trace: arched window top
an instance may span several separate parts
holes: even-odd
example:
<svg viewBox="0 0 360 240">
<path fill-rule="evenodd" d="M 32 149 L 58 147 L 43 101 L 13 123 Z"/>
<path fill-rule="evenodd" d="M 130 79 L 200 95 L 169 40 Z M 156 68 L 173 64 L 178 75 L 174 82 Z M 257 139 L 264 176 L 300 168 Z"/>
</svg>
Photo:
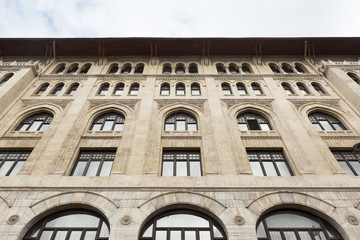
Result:
<svg viewBox="0 0 360 240">
<path fill-rule="evenodd" d="M 191 86 L 191 94 L 194 95 L 201 95 L 201 91 L 200 86 L 198 83 L 192 83 Z"/>
<path fill-rule="evenodd" d="M 109 74 L 113 74 L 117 73 L 119 69 L 119 65 L 116 63 L 114 63 L 110 65 L 109 70 Z"/>
<path fill-rule="evenodd" d="M 91 63 L 87 63 L 83 65 L 80 72 L 82 74 L 87 74 L 92 64 Z"/>
<path fill-rule="evenodd" d="M 349 72 L 348 71 L 347 75 L 358 84 L 360 84 L 360 77 L 356 74 Z"/>
<path fill-rule="evenodd" d="M 129 95 L 136 95 L 138 94 L 140 85 L 137 83 L 133 83 L 130 88 Z"/>
<path fill-rule="evenodd" d="M 222 83 L 221 85 L 222 91 L 224 95 L 231 95 L 232 93 L 230 85 L 227 83 Z"/>
<path fill-rule="evenodd" d="M 132 68 L 131 64 L 127 63 L 128 64 L 124 64 L 122 68 L 121 73 L 125 74 L 129 74 L 131 72 Z"/>
<path fill-rule="evenodd" d="M 280 73 L 280 71 L 278 65 L 274 63 L 269 63 L 269 66 L 273 73 Z"/>
<path fill-rule="evenodd" d="M 288 83 L 283 82 L 282 84 L 281 84 L 283 88 L 288 95 L 290 95 L 294 94 L 294 92 Z"/>
<path fill-rule="evenodd" d="M 185 69 L 184 64 L 180 63 L 178 65 L 177 63 L 175 70 L 176 74 L 184 74 L 185 73 Z"/>
<path fill-rule="evenodd" d="M 170 63 L 166 63 L 164 64 L 163 65 L 163 74 L 171 74 L 172 70 L 171 64 Z"/>
<path fill-rule="evenodd" d="M 258 239 L 271 240 L 299 239 L 311 239 L 332 240 L 341 240 L 343 239 L 339 233 L 328 223 L 319 217 L 309 213 L 302 211 L 290 209 L 282 209 L 280 210 L 272 211 L 261 218 L 257 225 L 257 235 Z M 298 239 L 297 235 L 300 237 Z"/>
<path fill-rule="evenodd" d="M 94 212 L 88 210 L 80 209 L 73 209 L 71 210 L 61 211 L 46 217 L 34 225 L 26 234 L 23 240 L 30 240 L 53 239 L 72 239 L 87 240 L 85 239 L 108 240 L 110 231 L 109 225 L 105 218 L 98 214 Z M 71 238 L 66 238 L 68 236 Z"/>
<path fill-rule="evenodd" d="M 1 85 L 7 82 L 14 74 L 15 73 L 9 73 L 5 75 L 4 76 L 0 81 L 0 85 Z"/>
<path fill-rule="evenodd" d="M 93 122 L 91 126 L 91 130 L 94 131 L 122 131 L 125 119 L 125 118 L 122 114 L 115 112 L 108 112 L 97 117 Z"/>
<path fill-rule="evenodd" d="M 178 112 L 173 114 L 172 114 L 166 118 L 165 123 L 165 131 L 196 131 L 198 130 L 196 118 L 192 115 L 188 113 L 182 112 Z"/>
<path fill-rule="evenodd" d="M 35 94 L 38 95 L 40 95 L 46 91 L 49 85 L 49 83 L 46 83 L 42 84 L 40 88 L 39 88 Z"/>
<path fill-rule="evenodd" d="M 196 63 L 191 63 L 189 66 L 189 73 L 194 74 L 194 73 L 198 73 L 198 67 Z"/>
<path fill-rule="evenodd" d="M 196 211 L 192 211 L 187 209 L 180 209 L 163 213 L 156 216 L 143 226 L 144 227 L 140 233 L 140 240 L 155 239 L 156 234 L 156 239 L 167 239 L 166 236 L 167 232 L 169 231 L 171 235 L 171 239 L 190 239 L 199 240 L 203 239 L 212 240 L 216 239 L 221 240 L 226 240 L 227 238 L 225 232 L 218 222 L 206 215 Z"/>
<path fill-rule="evenodd" d="M 103 96 L 106 95 L 107 91 L 108 92 L 110 84 L 109 86 L 109 83 L 103 83 L 100 88 L 98 92 L 98 94 Z"/>
<path fill-rule="evenodd" d="M 229 69 L 230 73 L 235 74 L 235 73 L 239 73 L 239 66 L 238 68 L 237 64 L 231 63 L 229 65 Z"/>
<path fill-rule="evenodd" d="M 293 73 L 292 67 L 288 64 L 286 63 L 282 63 L 282 65 L 281 65 L 284 72 L 287 73 Z"/>
<path fill-rule="evenodd" d="M 298 70 L 296 71 L 300 73 L 304 73 L 308 72 L 303 64 L 299 63 L 295 63 L 295 69 Z"/>
<path fill-rule="evenodd" d="M 122 95 L 124 90 L 124 85 L 125 87 L 124 83 L 118 83 L 115 87 L 113 94 L 116 95 Z"/>
<path fill-rule="evenodd" d="M 17 126 L 16 131 L 44 131 L 47 129 L 53 118 L 53 115 L 47 112 L 42 112 L 40 113 L 34 114 L 30 116 L 25 119 Z"/>
<path fill-rule="evenodd" d="M 257 83 L 252 83 L 251 85 L 252 89 L 256 96 L 257 95 L 262 95 L 263 93 L 259 84 Z"/>
<path fill-rule="evenodd" d="M 247 91 L 245 85 L 242 83 L 238 83 L 236 84 L 238 92 L 240 95 L 246 95 L 247 93 Z"/>
<path fill-rule="evenodd" d="M 301 93 L 305 95 L 309 95 L 311 93 L 309 91 L 303 83 L 296 83 L 296 84 L 301 92 Z"/>
<path fill-rule="evenodd" d="M 65 69 L 65 63 L 60 63 L 62 64 L 58 64 L 56 67 L 54 72 L 57 74 L 59 74 L 63 73 L 63 72 Z"/>
<path fill-rule="evenodd" d="M 77 72 L 79 64 L 75 63 L 71 65 L 70 65 L 67 72 L 69 74 L 73 74 Z"/>
<path fill-rule="evenodd" d="M 138 64 L 137 64 L 135 68 L 135 73 L 138 74 L 142 74 L 144 70 L 144 64 L 142 63 Z"/>
<path fill-rule="evenodd" d="M 64 86 L 64 83 L 58 83 L 54 88 L 51 93 L 53 95 L 59 95 Z"/>
<path fill-rule="evenodd" d="M 221 63 L 217 63 L 216 66 L 217 72 L 220 73 L 226 73 L 225 68 L 225 66 Z"/>
<path fill-rule="evenodd" d="M 250 64 L 246 63 L 243 63 L 241 68 L 244 73 L 252 73 L 251 67 Z"/>
<path fill-rule="evenodd" d="M 337 131 L 346 130 L 345 126 L 336 118 L 330 115 L 320 112 L 311 112 L 308 117 L 311 123 L 312 123 L 316 130 L 321 131 Z"/>
<path fill-rule="evenodd" d="M 79 87 L 79 83 L 75 83 L 71 85 L 66 93 L 68 95 L 74 95 L 78 88 Z"/>
<path fill-rule="evenodd" d="M 312 82 L 314 83 L 311 83 L 311 84 L 316 91 L 321 95 L 322 95 L 326 94 L 324 90 L 323 89 L 320 84 L 316 83 Z"/>
<path fill-rule="evenodd" d="M 176 86 L 176 95 L 185 95 L 185 84 L 181 83 L 177 83 Z"/>
<path fill-rule="evenodd" d="M 267 131 L 271 130 L 271 127 L 267 119 L 264 117 L 256 113 L 250 112 L 246 112 L 244 113 L 240 113 L 237 118 L 237 120 L 240 131 L 257 130 Z"/>
<path fill-rule="evenodd" d="M 162 83 L 161 86 L 160 94 L 163 95 L 169 95 L 170 93 L 170 84 L 168 83 Z"/>
</svg>

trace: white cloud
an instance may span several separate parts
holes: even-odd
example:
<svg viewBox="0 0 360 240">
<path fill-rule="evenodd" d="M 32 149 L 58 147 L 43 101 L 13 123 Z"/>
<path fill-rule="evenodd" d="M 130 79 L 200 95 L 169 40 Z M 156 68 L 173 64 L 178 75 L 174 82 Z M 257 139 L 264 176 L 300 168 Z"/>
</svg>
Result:
<svg viewBox="0 0 360 240">
<path fill-rule="evenodd" d="M 135 1 L 123 0 L 23 0 L 0 0 L 0 37 L 224 37 L 295 36 L 360 36 L 360 16 L 357 12 L 360 6 L 360 1 L 356 0 L 252 0 L 225 0 L 221 1 L 209 0 L 163 0 L 153 1 L 139 0 Z"/>
</svg>

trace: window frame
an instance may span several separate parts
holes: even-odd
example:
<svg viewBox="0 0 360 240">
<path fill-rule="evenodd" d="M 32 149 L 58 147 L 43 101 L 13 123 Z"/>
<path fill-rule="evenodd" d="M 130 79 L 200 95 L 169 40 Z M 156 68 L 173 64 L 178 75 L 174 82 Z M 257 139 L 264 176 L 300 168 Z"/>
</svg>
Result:
<svg viewBox="0 0 360 240">
<path fill-rule="evenodd" d="M 171 95 L 170 94 L 171 92 L 170 85 L 169 83 L 162 83 L 160 87 L 160 95 L 165 96 Z M 168 91 L 167 93 L 164 91 Z"/>
<path fill-rule="evenodd" d="M 60 95 L 60 94 L 62 91 L 65 85 L 64 83 L 60 83 L 56 84 L 54 88 L 52 90 L 50 94 L 51 95 L 56 96 Z"/>
<path fill-rule="evenodd" d="M 271 125 L 268 119 L 260 114 L 254 112 L 250 112 L 246 111 L 248 112 L 243 112 L 238 114 L 237 117 L 237 121 L 240 131 L 269 131 L 273 130 Z M 250 128 L 254 125 L 250 125 L 247 118 L 250 118 L 248 117 L 252 117 L 256 119 L 251 119 L 249 120 L 256 121 L 258 129 L 252 129 Z M 246 130 L 241 128 L 240 125 L 240 124 L 245 125 L 246 123 L 247 128 Z M 263 129 L 261 125 L 266 124 L 268 129 Z M 245 122 L 245 123 L 240 121 L 242 120 L 239 118 L 244 118 Z"/>
<path fill-rule="evenodd" d="M 66 93 L 66 95 L 73 96 L 76 92 L 79 87 L 79 84 L 77 83 L 73 83 L 68 89 Z"/>
<path fill-rule="evenodd" d="M 116 83 L 113 93 L 114 96 L 122 96 L 124 92 L 125 86 L 125 84 L 123 83 L 118 83 L 117 85 Z M 117 92 L 121 92 L 120 94 Z"/>
<path fill-rule="evenodd" d="M 193 115 L 186 112 L 175 112 L 177 113 L 170 114 L 165 118 L 164 125 L 164 131 L 178 131 L 176 132 L 183 131 L 199 131 L 197 118 Z M 177 125 L 178 120 L 179 121 L 184 122 L 184 124 L 185 130 L 177 130 L 178 123 Z M 196 130 L 189 130 L 189 125 L 194 125 L 196 126 Z M 166 127 L 171 124 L 172 126 L 173 124 L 173 129 L 170 130 Z M 185 119 L 183 120 L 178 118 L 182 117 Z M 174 119 L 173 121 L 172 123 L 172 119 Z"/>
<path fill-rule="evenodd" d="M 115 160 L 116 154 L 116 150 L 111 150 L 108 149 L 104 150 L 79 150 L 78 155 L 71 171 L 70 176 L 110 176 Z M 99 164 L 97 167 L 96 174 L 94 175 L 88 175 L 88 173 L 90 166 L 92 162 L 99 162 Z M 111 166 L 109 170 L 109 175 L 100 175 L 102 170 L 103 170 L 104 162 L 112 162 Z M 85 166 L 81 171 L 81 167 L 80 166 L 81 175 L 74 175 L 76 172 L 79 162 L 85 162 Z M 96 161 L 97 158 L 93 159 L 94 154 L 99 154 L 101 153 L 102 154 L 101 159 L 100 161 Z M 81 154 L 90 154 L 90 157 L 85 160 L 81 160 Z M 111 160 L 105 159 L 106 154 L 113 154 L 113 158 Z"/>
<path fill-rule="evenodd" d="M 15 129 L 15 131 L 24 132 L 43 132 L 48 128 L 52 121 L 54 117 L 53 114 L 46 112 L 37 112 L 39 113 L 32 114 L 23 119 L 17 126 Z M 37 128 L 36 130 L 32 131 L 28 130 L 31 129 L 35 121 L 41 122 Z M 45 115 L 45 119 L 41 120 L 38 120 L 36 119 L 42 115 Z M 25 130 L 20 130 L 25 126 L 23 125 L 28 125 Z M 45 129 L 44 130 L 40 130 L 45 126 L 46 125 Z M 27 121 L 31 122 L 29 123 L 25 122 Z"/>
<path fill-rule="evenodd" d="M 264 93 L 260 85 L 261 84 L 255 83 L 251 83 L 251 87 L 254 94 L 258 96 L 263 95 L 264 95 Z"/>
<path fill-rule="evenodd" d="M 248 95 L 248 94 L 245 84 L 239 82 L 239 83 L 236 84 L 236 87 L 239 95 L 244 96 L 244 95 Z M 240 85 L 242 88 L 239 88 Z"/>
<path fill-rule="evenodd" d="M 35 93 L 35 95 L 41 96 L 48 88 L 50 84 L 48 83 L 44 83 L 40 85 L 40 86 Z M 44 88 L 46 89 L 43 89 Z"/>
<path fill-rule="evenodd" d="M 185 84 L 180 82 L 181 83 L 177 83 L 175 88 L 175 92 L 177 96 L 185 96 L 186 94 L 186 88 Z M 183 92 L 183 93 L 181 92 L 182 90 Z"/>
<path fill-rule="evenodd" d="M 30 150 L 0 150 L 0 173 L 2 170 L 2 168 L 6 162 L 13 162 L 4 175 L 0 175 L 1 176 L 14 176 L 19 172 L 20 172 L 27 159 L 28 159 L 32 151 Z M 19 154 L 19 155 L 14 161 L 14 158 L 6 158 L 11 154 Z M 18 162 L 23 162 L 17 170 L 16 167 L 16 166 L 20 163 Z M 26 158 L 24 159 L 22 155 L 24 154 L 27 154 Z M 6 154 L 6 156 L 1 156 L 4 154 Z M 16 172 L 12 172 L 14 171 L 14 168 Z"/>
<path fill-rule="evenodd" d="M 360 154 L 359 152 L 355 152 L 351 150 L 332 150 L 332 154 L 333 154 L 335 158 L 341 166 L 346 173 L 351 176 L 360 176 L 360 169 L 359 167 L 359 171 L 356 171 L 356 170 L 350 162 L 357 162 L 359 165 L 360 166 Z M 343 162 L 347 165 L 346 166 L 350 171 L 350 172 L 344 168 L 344 166 L 339 162 Z M 350 159 L 343 155 L 348 155 L 348 154 L 352 155 L 352 159 Z M 340 155 L 341 159 L 338 157 L 335 155 Z"/>
<path fill-rule="evenodd" d="M 102 96 L 106 96 L 110 88 L 110 84 L 108 83 L 104 83 L 102 84 L 101 84 L 97 93 L 97 95 Z"/>
<path fill-rule="evenodd" d="M 182 150 L 176 149 L 178 150 L 162 150 L 162 155 L 161 176 L 165 176 L 164 175 L 164 162 L 171 162 L 172 164 L 172 175 L 165 175 L 166 176 L 174 176 L 179 177 L 177 174 L 177 163 L 182 162 L 186 162 L 186 176 L 184 175 L 180 175 L 184 177 L 192 177 L 196 176 L 198 177 L 203 176 L 202 163 L 201 158 L 201 154 L 200 149 L 198 150 Z M 192 174 L 194 170 L 191 170 L 191 162 L 199 163 L 200 175 L 190 175 Z M 181 158 L 177 159 L 177 153 L 184 154 L 186 155 L 186 159 Z M 164 156 L 166 156 L 166 154 L 173 154 L 173 158 L 171 159 L 164 159 Z M 190 158 L 190 154 L 198 154 L 198 159 L 194 159 L 196 160 Z"/>
<path fill-rule="evenodd" d="M 196 83 L 192 83 L 191 86 L 191 95 L 196 96 L 200 96 L 201 94 L 201 89 L 200 84 Z M 198 91 L 198 93 L 195 92 Z M 195 89 L 196 88 L 198 89 Z"/>
<path fill-rule="evenodd" d="M 347 129 L 345 125 L 336 117 L 333 116 L 326 113 L 321 112 L 317 111 L 315 111 L 308 114 L 308 118 L 311 123 L 316 130 L 319 131 L 346 131 Z M 320 121 L 326 121 L 328 124 L 332 129 L 333 130 L 327 130 Z M 335 124 L 341 128 L 342 129 L 336 129 L 338 128 L 334 127 L 334 123 Z M 321 117 L 325 119 L 326 120 L 318 119 Z M 318 126 L 322 129 L 320 129 L 317 127 L 315 126 Z"/>
<path fill-rule="evenodd" d="M 125 123 L 125 118 L 123 114 L 117 112 L 111 111 L 112 112 L 107 112 L 99 115 L 93 120 L 91 124 L 90 131 L 122 131 Z M 104 130 L 105 123 L 107 122 L 111 121 L 113 122 L 112 125 L 111 130 Z M 100 129 L 98 130 L 94 130 L 94 126 L 96 125 L 100 125 L 101 123 Z M 116 126 L 116 125 L 120 125 L 121 130 L 115 130 Z M 111 117 L 113 117 L 116 119 L 111 119 Z"/>
<path fill-rule="evenodd" d="M 229 83 L 222 83 L 221 86 L 221 88 L 223 95 L 228 96 L 232 95 L 232 91 L 231 86 Z"/>
<path fill-rule="evenodd" d="M 131 96 L 137 96 L 139 94 L 140 88 L 140 84 L 138 83 L 133 83 L 130 87 L 128 95 Z"/>
</svg>

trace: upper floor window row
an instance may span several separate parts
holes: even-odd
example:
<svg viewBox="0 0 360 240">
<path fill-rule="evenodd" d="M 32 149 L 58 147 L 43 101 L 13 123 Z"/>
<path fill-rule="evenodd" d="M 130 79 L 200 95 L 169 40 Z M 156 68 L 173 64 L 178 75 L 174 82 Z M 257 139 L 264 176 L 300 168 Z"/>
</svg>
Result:
<svg viewBox="0 0 360 240">
<path fill-rule="evenodd" d="M 226 65 L 222 63 L 217 63 L 216 65 L 216 69 L 218 74 L 227 74 L 225 73 L 232 74 L 239 74 L 237 73 L 245 74 L 249 74 L 254 73 L 249 63 L 241 63 L 243 64 L 231 63 Z"/>
<path fill-rule="evenodd" d="M 112 95 L 116 96 L 120 96 L 123 95 L 125 87 L 125 84 L 121 82 L 112 87 L 112 91 L 110 91 L 110 85 L 109 83 L 105 83 L 101 84 L 97 92 L 97 95 L 101 96 L 105 96 L 108 95 L 109 92 L 112 92 Z M 130 96 L 134 96 L 138 95 L 140 88 L 140 84 L 138 83 L 132 83 L 128 89 L 128 95 Z"/>
<path fill-rule="evenodd" d="M 34 114 L 26 118 L 17 126 L 16 131 L 27 131 L 31 132 L 40 131 L 44 131 L 47 129 L 53 118 L 53 115 L 47 112 L 42 112 L 40 113 Z"/>
<path fill-rule="evenodd" d="M 0 86 L 4 84 L 14 76 L 14 73 L 8 73 L 0 77 Z"/>
<path fill-rule="evenodd" d="M 348 72 L 347 75 L 354 81 L 358 84 L 360 85 L 360 76 L 359 75 L 354 73 Z"/>
<path fill-rule="evenodd" d="M 142 63 L 139 63 L 135 65 L 134 65 L 130 63 L 121 64 L 117 63 L 112 63 L 109 67 L 107 73 L 108 74 L 134 74 L 132 73 L 138 74 L 142 74 L 144 71 L 144 66 L 146 66 Z"/>
<path fill-rule="evenodd" d="M 287 94 L 288 95 L 293 95 L 299 92 L 303 95 L 306 96 L 310 96 L 314 90 L 320 95 L 326 95 L 326 93 L 322 86 L 318 83 L 313 82 L 311 85 L 312 90 L 306 85 L 305 84 L 300 82 L 296 83 L 296 87 L 292 86 L 292 84 L 284 82 L 281 84 L 284 90 Z"/>
<path fill-rule="evenodd" d="M 246 85 L 242 83 L 237 83 L 236 86 L 237 91 L 239 95 L 249 95 L 249 92 L 250 92 L 254 95 L 258 96 L 260 95 L 264 95 L 263 91 L 260 85 L 260 84 L 254 82 L 250 84 L 250 89 L 252 90 L 248 91 Z M 225 95 L 233 95 L 233 91 L 231 85 L 228 83 L 225 82 L 221 84 L 222 93 Z"/>
<path fill-rule="evenodd" d="M 177 63 L 176 65 L 169 63 L 164 63 L 162 66 L 162 73 L 165 74 L 197 74 L 198 72 L 198 64 L 194 63 L 187 64 L 183 63 Z"/>
<path fill-rule="evenodd" d="M 73 83 L 68 86 L 65 92 L 64 89 L 65 84 L 63 83 L 58 83 L 47 93 L 51 96 L 58 96 L 64 93 L 64 95 L 73 96 L 76 92 L 79 86 L 79 83 Z M 50 84 L 48 83 L 44 83 L 40 85 L 40 86 L 35 92 L 34 94 L 38 96 L 40 96 L 44 94 L 45 91 L 46 93 Z"/>
<path fill-rule="evenodd" d="M 186 87 L 184 83 L 177 83 L 175 87 L 175 94 L 179 96 L 183 95 L 184 97 L 186 94 Z M 160 89 L 160 95 L 165 96 L 169 95 L 171 94 L 171 90 L 170 85 L 169 83 L 162 83 Z M 201 89 L 199 84 L 197 83 L 192 83 L 190 88 L 191 94 L 191 95 L 195 96 L 197 95 L 201 95 Z"/>
<path fill-rule="evenodd" d="M 87 74 L 92 65 L 91 63 L 86 63 L 82 64 L 76 63 L 69 64 L 61 63 L 57 65 L 52 73 L 55 74 Z"/>
<path fill-rule="evenodd" d="M 309 73 L 309 72 L 305 66 L 301 63 L 293 63 L 295 64 L 283 63 L 279 64 L 275 63 L 269 63 L 268 65 L 272 72 L 276 74 L 281 74 L 279 73 L 288 74 L 298 74 Z"/>
</svg>

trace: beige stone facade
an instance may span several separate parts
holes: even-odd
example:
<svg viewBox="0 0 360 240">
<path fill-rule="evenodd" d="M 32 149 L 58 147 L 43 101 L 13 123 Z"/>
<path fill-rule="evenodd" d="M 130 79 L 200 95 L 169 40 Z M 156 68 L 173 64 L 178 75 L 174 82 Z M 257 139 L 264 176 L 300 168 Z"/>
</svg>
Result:
<svg viewBox="0 0 360 240">
<path fill-rule="evenodd" d="M 346 74 L 352 72 L 360 76 L 360 61 L 352 56 L 333 56 L 317 57 L 316 63 L 301 55 L 264 55 L 260 64 L 253 55 L 189 56 L 110 56 L 99 59 L 95 56 L 58 56 L 46 64 L 41 56 L 3 56 L 0 60 L 0 77 L 14 73 L 10 79 L 0 85 L 0 151 L 28 150 L 32 152 L 16 176 L 1 176 L 0 209 L 0 239 L 21 240 L 33 225 L 44 217 L 63 209 L 86 208 L 97 212 L 106 218 L 110 227 L 110 240 L 123 239 L 138 239 L 142 228 L 149 219 L 159 213 L 170 209 L 185 208 L 200 211 L 217 220 L 226 232 L 227 239 L 257 240 L 256 225 L 263 215 L 275 209 L 288 208 L 299 209 L 319 216 L 330 224 L 346 239 L 353 240 L 360 239 L 360 228 L 357 221 L 360 217 L 360 180 L 358 176 L 349 176 L 333 155 L 334 150 L 352 150 L 353 146 L 360 141 L 360 86 Z M 200 152 L 201 176 L 162 176 L 162 159 L 165 150 L 196 150 Z M 72 176 L 80 151 L 112 150 L 116 153 L 109 176 Z M 247 151 L 281 151 L 293 176 L 254 176 Z M 176 112 L 185 112 L 195 117 L 197 124 L 197 131 L 166 131 L 164 125 L 167 117 Z M 123 115 L 125 120 L 121 131 L 91 131 L 95 119 L 106 112 L 117 112 Z M 18 127 L 25 118 L 41 112 L 48 112 L 54 116 L 46 131 L 18 131 Z M 268 120 L 271 130 L 239 130 L 237 117 L 244 112 L 257 113 Z M 341 130 L 316 130 L 309 120 L 311 112 L 323 112 L 339 120 L 345 127 Z M 170 95 L 160 94 L 164 82 L 170 86 Z M 185 94 L 175 94 L 179 83 L 185 84 Z M 121 94 L 113 94 L 119 83 L 125 84 Z M 200 85 L 200 94 L 192 94 L 192 84 Z M 72 84 L 79 84 L 74 94 L 67 94 Z M 139 84 L 138 94 L 129 94 L 134 84 Z M 64 85 L 58 94 L 51 94 L 59 83 Z M 109 87 L 105 94 L 99 94 L 99 90 L 106 83 Z M 288 84 L 293 93 L 287 94 L 282 83 Z M 78 64 L 77 73 L 67 73 L 74 65 Z M 242 94 L 238 89 L 239 82 L 245 87 L 246 93 Z M 87 64 L 91 65 L 87 73 L 81 73 L 81 69 Z M 288 74 L 282 69 L 285 63 L 293 72 Z M 224 94 L 223 85 L 230 86 L 230 94 Z M 171 67 L 171 73 L 163 73 L 165 65 Z M 278 66 L 279 74 L 272 71 L 270 65 Z M 46 91 L 37 94 L 40 88 L 47 83 Z M 122 222 L 123 216 L 130 216 L 129 223 Z M 135 73 L 138 66 L 143 66 L 143 73 Z M 199 73 L 190 73 L 190 67 L 196 67 Z M 119 69 L 114 73 L 110 72 L 115 63 Z M 314 88 L 314 84 L 322 88 L 322 94 Z M 184 68 L 184 73 L 176 72 L 177 67 Z M 240 216 L 245 220 L 240 223 L 235 220 Z M 129 74 L 121 71 L 130 66 Z M 254 87 L 254 83 L 260 88 L 261 94 Z M 63 63 L 63 71 L 56 73 Z M 219 73 L 217 68 L 223 68 L 225 72 Z M 299 86 L 305 86 L 305 94 Z"/>
</svg>

